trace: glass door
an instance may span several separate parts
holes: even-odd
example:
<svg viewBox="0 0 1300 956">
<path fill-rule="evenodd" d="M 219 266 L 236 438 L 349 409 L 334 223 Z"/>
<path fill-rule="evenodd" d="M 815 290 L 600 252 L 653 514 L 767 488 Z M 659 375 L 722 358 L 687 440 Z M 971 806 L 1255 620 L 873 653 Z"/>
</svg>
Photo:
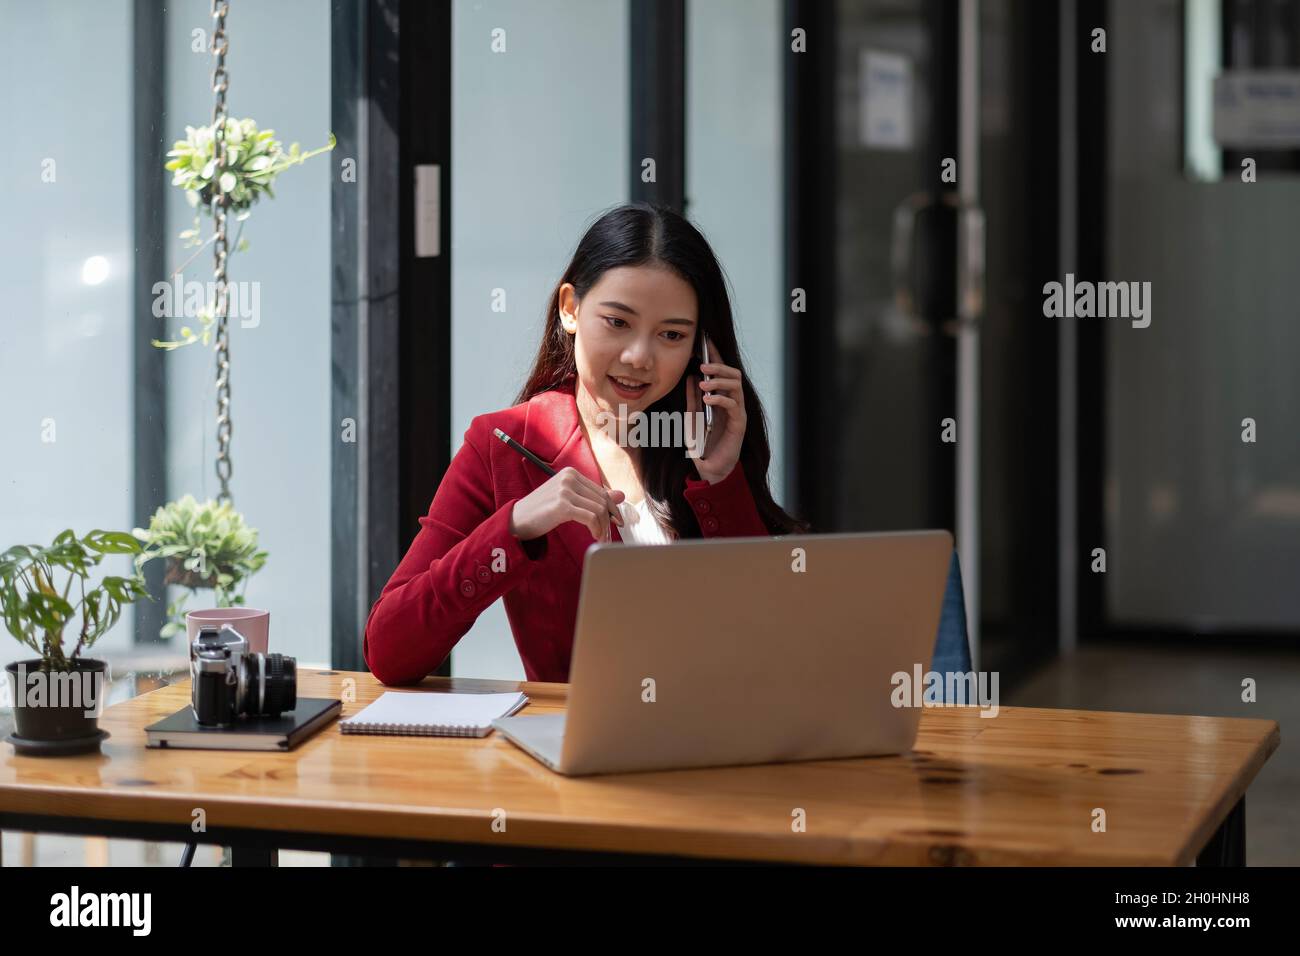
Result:
<svg viewBox="0 0 1300 956">
<path fill-rule="evenodd" d="M 974 57 L 975 5 L 911 0 L 836 0 L 833 131 L 836 168 L 834 192 L 834 310 L 824 382 L 819 385 L 819 410 L 834 422 L 826 431 L 834 444 L 820 524 L 833 531 L 883 531 L 938 527 L 954 530 L 962 558 L 971 623 L 977 622 L 978 552 L 975 476 L 979 443 L 976 321 L 982 308 L 982 218 L 976 203 L 977 163 L 974 112 L 978 105 Z"/>
</svg>

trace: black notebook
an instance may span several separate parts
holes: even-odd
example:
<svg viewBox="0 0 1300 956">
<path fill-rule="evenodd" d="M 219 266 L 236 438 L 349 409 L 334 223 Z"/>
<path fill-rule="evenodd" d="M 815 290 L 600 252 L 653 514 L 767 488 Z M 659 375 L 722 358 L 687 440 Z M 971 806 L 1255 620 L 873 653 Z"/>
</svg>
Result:
<svg viewBox="0 0 1300 956">
<path fill-rule="evenodd" d="M 145 728 L 148 748 L 213 749 L 279 751 L 290 750 L 334 719 L 341 711 L 341 701 L 334 699 L 306 698 L 299 697 L 295 710 L 283 712 L 279 717 L 249 717 L 238 719 L 233 726 L 224 728 L 202 726 L 196 721 L 192 708 L 188 705 L 170 716 Z"/>
</svg>

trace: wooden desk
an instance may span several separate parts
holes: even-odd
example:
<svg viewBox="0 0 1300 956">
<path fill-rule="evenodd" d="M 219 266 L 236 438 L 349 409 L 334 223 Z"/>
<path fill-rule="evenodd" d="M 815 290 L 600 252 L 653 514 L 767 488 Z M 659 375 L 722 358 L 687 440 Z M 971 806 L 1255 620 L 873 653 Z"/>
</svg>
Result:
<svg viewBox="0 0 1300 956">
<path fill-rule="evenodd" d="M 238 846 L 236 863 L 280 847 L 395 857 L 570 862 L 685 858 L 842 864 L 1099 864 L 1186 865 L 1212 854 L 1217 862 L 1244 863 L 1244 793 L 1281 738 L 1276 721 L 1008 708 L 989 720 L 972 708 L 926 709 L 914 752 L 904 756 L 578 778 L 555 775 L 495 733 L 486 739 L 343 736 L 335 723 L 291 753 L 147 750 L 143 727 L 189 703 L 186 681 L 110 707 L 100 722 L 111 734 L 101 754 L 59 758 L 22 757 L 0 743 L 0 827 Z M 424 688 L 481 692 L 522 689 L 532 700 L 524 714 L 562 711 L 568 685 L 429 678 Z M 367 673 L 299 671 L 302 696 L 343 696 L 346 679 L 355 682 L 355 700 L 344 704 L 344 717 L 356 712 L 385 689 Z M 192 833 L 193 810 L 206 812 L 206 833 Z M 1106 832 L 1093 832 L 1094 807 L 1106 810 Z M 806 832 L 792 828 L 797 808 L 804 810 Z"/>
</svg>

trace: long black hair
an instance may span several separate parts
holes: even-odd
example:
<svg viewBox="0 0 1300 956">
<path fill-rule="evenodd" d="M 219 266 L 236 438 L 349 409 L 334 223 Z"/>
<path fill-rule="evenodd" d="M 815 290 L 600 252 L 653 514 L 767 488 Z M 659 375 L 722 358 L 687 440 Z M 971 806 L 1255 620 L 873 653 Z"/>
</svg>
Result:
<svg viewBox="0 0 1300 956">
<path fill-rule="evenodd" d="M 608 269 L 626 266 L 660 265 L 673 271 L 695 289 L 698 310 L 697 336 L 704 333 L 719 352 L 718 358 L 741 371 L 747 425 L 739 460 L 760 515 L 771 535 L 806 531 L 807 525 L 790 516 L 773 500 L 767 477 L 771 454 L 764 411 L 742 363 L 726 283 L 714 253 L 697 228 L 671 209 L 640 202 L 618 206 L 602 215 L 586 232 L 551 296 L 546 315 L 544 334 L 531 372 L 515 403 L 522 403 L 547 390 L 577 387 L 574 339 L 561 325 L 559 307 L 560 286 L 571 282 L 580 301 Z M 659 522 L 673 529 L 678 538 L 701 537 L 696 521 L 683 495 L 686 477 L 698 477 L 693 461 L 680 447 L 645 447 L 641 449 L 641 477 L 650 507 Z M 648 409 L 648 413 L 671 412 L 684 416 L 687 408 L 681 380 Z M 693 348 L 693 357 L 683 374 L 700 376 L 698 348 Z"/>
</svg>

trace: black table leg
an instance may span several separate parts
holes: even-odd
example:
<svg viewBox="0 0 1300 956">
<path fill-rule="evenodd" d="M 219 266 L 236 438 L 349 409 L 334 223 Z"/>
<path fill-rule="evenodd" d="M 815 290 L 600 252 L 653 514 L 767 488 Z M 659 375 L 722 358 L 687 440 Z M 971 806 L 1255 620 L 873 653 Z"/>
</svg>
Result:
<svg viewBox="0 0 1300 956">
<path fill-rule="evenodd" d="M 1230 812 L 1206 846 L 1197 857 L 1197 867 L 1244 867 L 1246 863 L 1246 848 L 1245 799 L 1244 794 Z"/>
<path fill-rule="evenodd" d="M 231 846 L 231 867 L 278 867 L 278 850 L 261 847 L 247 847 Z"/>
</svg>

